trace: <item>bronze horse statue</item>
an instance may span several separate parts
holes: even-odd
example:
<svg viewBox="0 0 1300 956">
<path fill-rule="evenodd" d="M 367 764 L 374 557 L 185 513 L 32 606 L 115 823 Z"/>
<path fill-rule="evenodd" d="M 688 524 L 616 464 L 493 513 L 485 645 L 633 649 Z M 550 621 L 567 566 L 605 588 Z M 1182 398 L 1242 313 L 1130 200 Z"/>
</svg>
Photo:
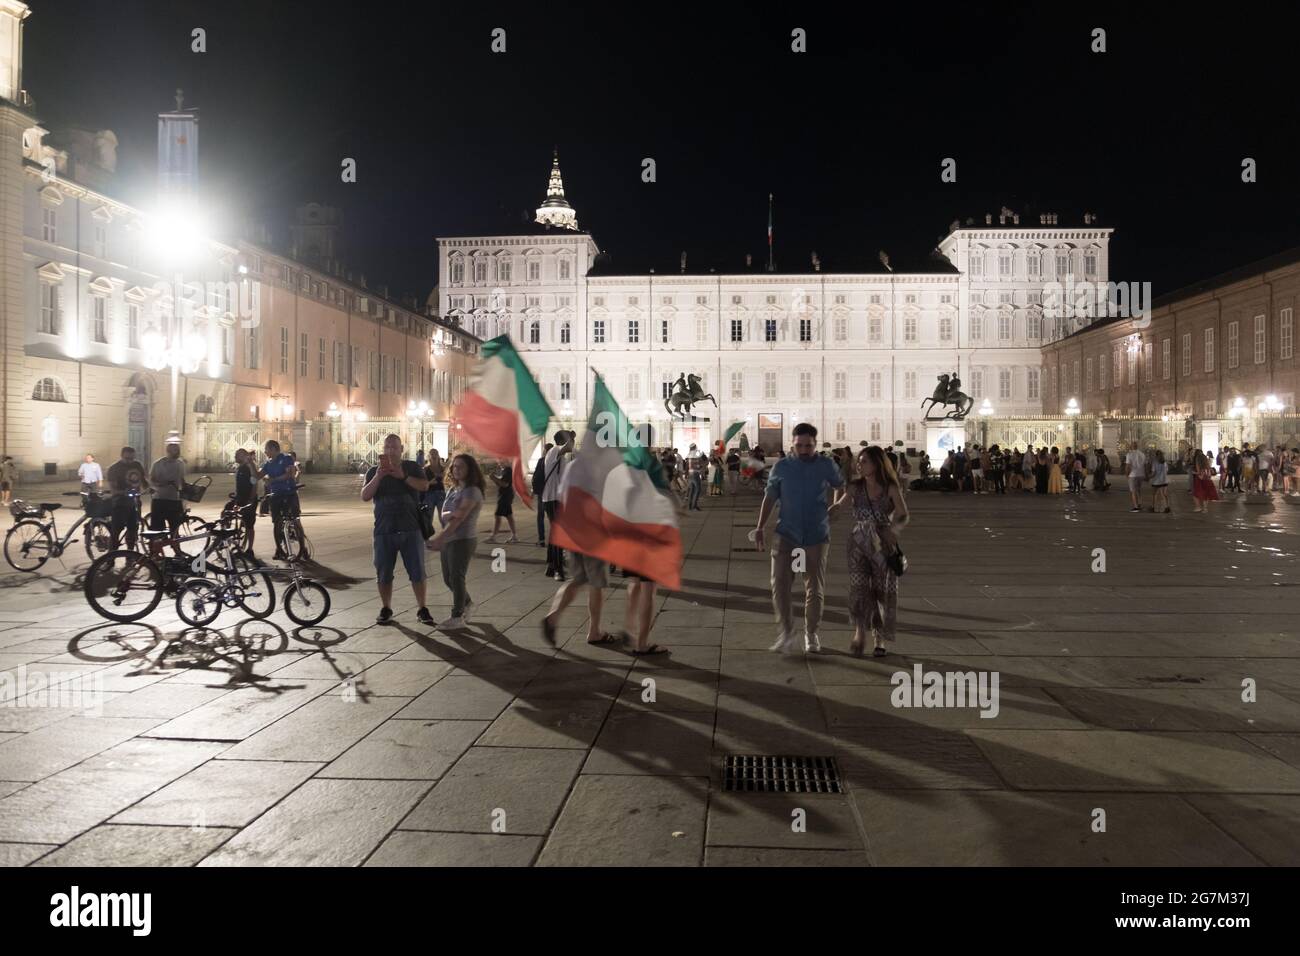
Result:
<svg viewBox="0 0 1300 956">
<path fill-rule="evenodd" d="M 683 375 L 674 383 L 674 390 L 664 402 L 665 408 L 669 415 L 673 417 L 680 415 L 683 419 L 692 415 L 692 405 L 708 400 L 718 407 L 715 398 L 710 394 L 704 392 L 700 384 L 700 376 L 692 374 L 688 377 Z"/>
<path fill-rule="evenodd" d="M 974 399 L 960 390 L 960 380 L 955 373 L 953 375 L 943 374 L 937 376 L 939 384 L 930 398 L 922 400 L 921 407 L 925 414 L 923 420 L 936 421 L 947 419 L 963 420 L 973 407 Z M 936 406 L 950 406 L 955 408 L 942 416 L 934 417 L 928 413 Z"/>
</svg>

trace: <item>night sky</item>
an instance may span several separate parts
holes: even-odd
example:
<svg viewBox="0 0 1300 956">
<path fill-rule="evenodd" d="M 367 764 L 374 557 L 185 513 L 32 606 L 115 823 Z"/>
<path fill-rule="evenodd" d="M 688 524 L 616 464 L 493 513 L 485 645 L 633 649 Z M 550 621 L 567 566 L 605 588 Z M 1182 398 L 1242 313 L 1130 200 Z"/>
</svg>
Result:
<svg viewBox="0 0 1300 956">
<path fill-rule="evenodd" d="M 436 237 L 495 231 L 540 204 L 553 146 L 558 146 L 569 199 L 615 267 L 674 269 L 683 249 L 698 261 L 741 267 L 746 252 L 766 257 L 767 193 L 776 194 L 776 264 L 805 266 L 813 249 L 825 260 L 871 260 L 884 248 L 899 266 L 925 257 L 954 219 L 1012 210 L 1056 211 L 1064 224 L 1080 224 L 1086 210 L 1113 228 L 1111 279 L 1152 282 L 1156 294 L 1300 244 L 1294 23 L 1277 7 L 1249 21 L 1191 11 L 1191 5 L 1110 12 L 1093 4 L 913 5 L 906 13 L 810 14 L 805 2 L 776 17 L 738 4 L 535 4 L 517 14 L 508 5 L 475 3 L 450 13 L 435 3 L 207 2 L 124 0 L 34 0 L 26 28 L 25 84 L 46 127 L 112 128 L 120 139 L 118 197 L 147 207 L 153 190 L 157 111 L 171 108 L 176 86 L 200 109 L 201 178 L 205 196 L 231 225 L 250 215 L 265 221 L 282 244 L 293 205 L 315 199 L 344 209 L 348 262 L 393 295 L 425 295 L 436 282 Z M 790 53 L 790 30 L 808 30 L 808 54 Z M 1106 27 L 1108 53 L 1090 53 L 1091 29 Z M 358 183 L 340 183 L 342 158 L 358 160 Z M 207 29 L 207 53 L 189 52 L 193 27 Z M 940 182 L 942 158 L 957 159 L 957 183 Z M 490 31 L 507 30 L 507 53 L 490 53 Z M 1258 160 L 1258 183 L 1241 182 L 1241 160 Z M 656 159 L 658 182 L 640 181 L 644 157 Z"/>
</svg>

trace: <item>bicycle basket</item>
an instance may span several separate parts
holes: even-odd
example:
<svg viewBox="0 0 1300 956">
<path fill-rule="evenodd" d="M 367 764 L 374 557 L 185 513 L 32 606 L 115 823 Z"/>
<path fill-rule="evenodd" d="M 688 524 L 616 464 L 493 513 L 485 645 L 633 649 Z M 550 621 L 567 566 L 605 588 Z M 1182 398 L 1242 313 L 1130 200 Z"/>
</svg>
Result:
<svg viewBox="0 0 1300 956">
<path fill-rule="evenodd" d="M 113 508 L 110 497 L 92 494 L 84 497 L 83 502 L 83 509 L 89 517 L 106 519 L 111 517 Z"/>
<path fill-rule="evenodd" d="M 202 476 L 194 483 L 187 483 L 183 485 L 180 495 L 183 500 L 193 503 L 200 503 L 212 481 L 211 476 Z"/>
</svg>

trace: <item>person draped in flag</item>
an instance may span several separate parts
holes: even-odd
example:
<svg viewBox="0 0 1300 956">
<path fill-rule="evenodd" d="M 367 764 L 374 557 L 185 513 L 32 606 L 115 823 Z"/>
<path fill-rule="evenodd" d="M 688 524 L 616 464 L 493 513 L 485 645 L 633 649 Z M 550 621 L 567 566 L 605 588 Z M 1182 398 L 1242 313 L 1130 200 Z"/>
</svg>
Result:
<svg viewBox="0 0 1300 956">
<path fill-rule="evenodd" d="M 552 540 L 561 547 L 618 566 L 634 583 L 630 586 L 628 612 L 632 650 L 637 656 L 665 652 L 662 647 L 649 643 L 655 585 L 680 589 L 683 551 L 676 510 L 658 462 L 646 446 L 649 441 L 632 426 L 598 374 L 595 383 L 591 413 L 581 447 L 568 466 L 559 490 L 559 504 L 552 528 Z"/>
</svg>

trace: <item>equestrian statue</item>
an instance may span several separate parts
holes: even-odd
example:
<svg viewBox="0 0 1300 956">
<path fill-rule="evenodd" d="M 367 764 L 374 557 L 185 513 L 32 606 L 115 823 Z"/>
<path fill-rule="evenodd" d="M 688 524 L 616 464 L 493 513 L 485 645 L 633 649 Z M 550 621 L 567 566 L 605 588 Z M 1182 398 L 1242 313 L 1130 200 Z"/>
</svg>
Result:
<svg viewBox="0 0 1300 956">
<path fill-rule="evenodd" d="M 664 403 L 666 411 L 673 417 L 680 416 L 684 420 L 689 417 L 693 417 L 692 406 L 705 400 L 712 402 L 717 407 L 716 401 L 712 395 L 704 392 L 700 384 L 701 380 L 700 376 L 693 374 L 687 376 L 683 374 L 673 385 L 673 390 Z"/>
<path fill-rule="evenodd" d="M 963 421 L 974 405 L 974 399 L 960 391 L 961 382 L 955 371 L 951 376 L 943 373 L 937 377 L 939 383 L 931 397 L 921 401 L 921 407 L 925 413 L 923 421 L 938 421 L 948 419 Z M 941 416 L 933 416 L 929 414 L 936 406 L 954 406 L 953 410 Z"/>
</svg>

